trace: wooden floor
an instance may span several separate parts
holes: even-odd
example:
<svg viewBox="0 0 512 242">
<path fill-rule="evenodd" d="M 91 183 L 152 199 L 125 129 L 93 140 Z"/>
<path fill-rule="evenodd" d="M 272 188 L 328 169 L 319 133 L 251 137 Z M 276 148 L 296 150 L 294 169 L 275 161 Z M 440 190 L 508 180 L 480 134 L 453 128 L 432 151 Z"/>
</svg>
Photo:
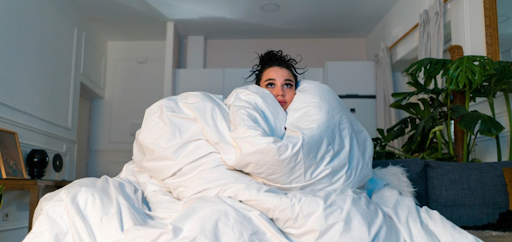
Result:
<svg viewBox="0 0 512 242">
<path fill-rule="evenodd" d="M 487 230 L 483 231 L 469 230 L 468 232 L 474 235 L 479 238 L 485 242 L 512 242 L 512 232 L 505 232 L 491 231 Z"/>
</svg>

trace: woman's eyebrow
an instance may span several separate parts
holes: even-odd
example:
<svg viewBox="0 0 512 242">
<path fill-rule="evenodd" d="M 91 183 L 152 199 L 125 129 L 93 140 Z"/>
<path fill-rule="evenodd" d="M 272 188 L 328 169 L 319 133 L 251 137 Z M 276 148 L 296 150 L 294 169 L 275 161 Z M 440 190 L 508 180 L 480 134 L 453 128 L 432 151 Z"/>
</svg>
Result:
<svg viewBox="0 0 512 242">
<path fill-rule="evenodd" d="M 275 79 L 273 78 L 269 78 L 262 81 L 264 82 L 271 81 L 275 81 Z"/>
</svg>

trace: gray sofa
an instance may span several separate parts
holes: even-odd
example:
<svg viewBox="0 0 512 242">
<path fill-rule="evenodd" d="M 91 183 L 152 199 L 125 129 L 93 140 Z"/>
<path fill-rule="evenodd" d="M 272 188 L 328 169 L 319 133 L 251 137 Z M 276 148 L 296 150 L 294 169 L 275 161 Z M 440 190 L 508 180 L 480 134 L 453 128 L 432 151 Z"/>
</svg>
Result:
<svg viewBox="0 0 512 242">
<path fill-rule="evenodd" d="M 478 226 L 496 222 L 501 213 L 507 211 L 509 207 L 509 200 L 507 188 L 503 173 L 503 167 L 512 167 L 512 161 L 476 163 L 464 163 L 433 161 L 426 161 L 419 159 L 404 159 L 400 160 L 385 160 L 373 161 L 373 167 L 386 167 L 390 165 L 399 165 L 405 168 L 408 174 L 408 178 L 416 189 L 416 198 L 420 206 L 427 206 L 432 209 L 437 211 L 455 224 L 461 227 Z"/>
</svg>

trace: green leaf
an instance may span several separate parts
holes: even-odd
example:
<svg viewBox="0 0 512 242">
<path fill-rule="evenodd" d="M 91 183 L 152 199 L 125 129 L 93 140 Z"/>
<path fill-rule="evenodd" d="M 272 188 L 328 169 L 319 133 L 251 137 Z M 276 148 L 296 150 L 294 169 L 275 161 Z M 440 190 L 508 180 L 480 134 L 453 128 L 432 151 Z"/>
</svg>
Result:
<svg viewBox="0 0 512 242">
<path fill-rule="evenodd" d="M 511 80 L 512 78 L 512 62 L 508 61 L 496 61 L 495 64 L 496 64 L 495 68 L 496 76 L 500 76 L 502 79 L 507 80 Z"/>
<path fill-rule="evenodd" d="M 384 131 L 382 128 L 377 128 L 377 130 L 378 134 L 382 137 L 385 136 Z"/>
<path fill-rule="evenodd" d="M 457 105 L 453 105 L 450 109 L 451 115 L 453 118 L 457 118 L 461 117 L 465 115 L 470 112 L 463 106 Z"/>
<path fill-rule="evenodd" d="M 418 114 L 421 110 L 419 103 L 415 103 L 412 102 L 404 104 L 396 103 L 392 103 L 391 106 L 392 107 L 396 109 L 402 110 L 410 114 L 410 115 L 417 116 L 417 112 Z"/>
<path fill-rule="evenodd" d="M 396 93 L 392 93 L 391 96 L 394 98 L 400 98 L 407 97 L 409 93 L 410 92 L 394 92 Z"/>
<path fill-rule="evenodd" d="M 437 132 L 442 130 L 445 127 L 442 125 L 438 125 L 440 126 L 437 126 L 430 131 L 429 137 L 427 145 L 427 147 L 429 146 L 430 142 L 435 135 L 436 137 Z M 440 142 L 441 142 L 441 140 L 437 141 Z"/>
<path fill-rule="evenodd" d="M 500 123 L 490 116 L 479 112 L 474 110 L 462 116 L 459 122 L 459 127 L 475 136 L 475 129 L 478 123 L 479 127 L 478 129 L 480 134 L 490 137 L 494 137 L 505 129 Z"/>
<path fill-rule="evenodd" d="M 495 64 L 491 59 L 485 56 L 464 56 L 456 60 L 451 63 L 448 68 L 449 70 L 446 75 L 446 84 L 448 88 L 458 91 L 462 91 L 468 89 L 471 91 L 479 87 L 490 74 L 494 73 L 494 68 Z"/>
<path fill-rule="evenodd" d="M 471 163 L 483 163 L 481 162 L 483 161 L 478 158 L 474 158 L 469 161 Z"/>
<path fill-rule="evenodd" d="M 430 138 L 432 138 L 434 134 L 438 131 L 440 131 L 445 127 L 442 125 L 438 125 L 440 126 L 437 126 L 433 129 L 431 130 L 430 134 Z"/>
<path fill-rule="evenodd" d="M 417 61 L 413 63 L 403 72 L 407 74 L 407 75 L 412 76 L 419 77 L 422 72 L 424 76 L 428 76 L 430 77 L 439 75 L 452 61 L 448 59 L 427 58 L 423 58 L 423 59 Z"/>
</svg>

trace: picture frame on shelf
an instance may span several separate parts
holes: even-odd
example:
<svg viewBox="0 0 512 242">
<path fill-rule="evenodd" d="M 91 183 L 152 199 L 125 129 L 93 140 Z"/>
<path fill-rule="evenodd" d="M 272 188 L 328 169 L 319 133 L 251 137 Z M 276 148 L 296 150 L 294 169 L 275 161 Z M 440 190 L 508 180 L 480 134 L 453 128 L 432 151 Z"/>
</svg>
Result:
<svg viewBox="0 0 512 242">
<path fill-rule="evenodd" d="M 0 128 L 0 171 L 1 179 L 28 179 L 26 170 L 20 146 L 18 136 L 16 132 Z"/>
</svg>

